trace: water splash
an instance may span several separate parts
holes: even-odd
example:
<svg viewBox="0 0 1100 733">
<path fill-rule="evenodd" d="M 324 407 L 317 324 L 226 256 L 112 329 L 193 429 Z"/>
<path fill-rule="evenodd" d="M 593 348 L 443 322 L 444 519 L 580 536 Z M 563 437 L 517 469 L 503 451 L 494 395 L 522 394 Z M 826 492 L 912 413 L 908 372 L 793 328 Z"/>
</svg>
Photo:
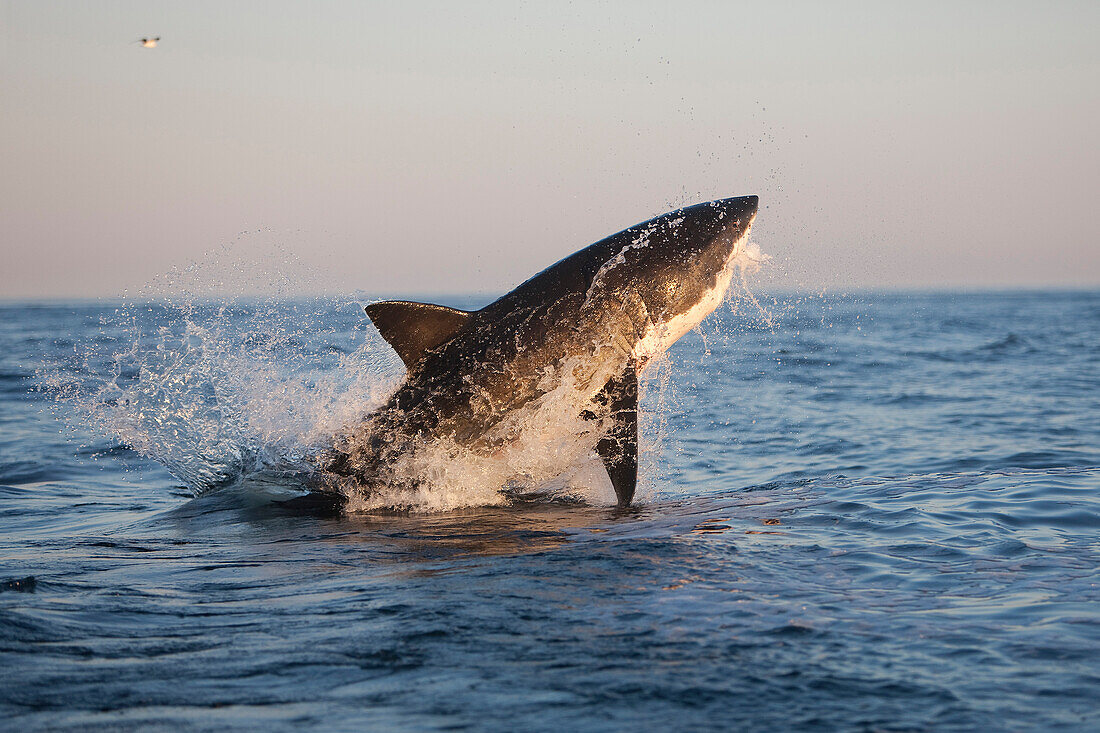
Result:
<svg viewBox="0 0 1100 733">
<path fill-rule="evenodd" d="M 600 425 L 581 418 L 575 392 L 562 387 L 510 418 L 510 436 L 490 452 L 472 450 L 444 440 L 423 445 L 399 457 L 390 473 L 409 479 L 362 487 L 318 474 L 312 457 L 332 446 L 334 438 L 384 403 L 404 378 L 404 366 L 363 315 L 359 299 L 336 296 L 305 298 L 293 296 L 312 285 L 297 262 L 286 254 L 250 260 L 230 250 L 217 251 L 205 261 L 167 274 L 99 323 L 102 338 L 78 348 L 76 372 L 58 369 L 39 374 L 66 411 L 74 412 L 83 423 L 163 465 L 196 495 L 258 475 L 279 475 L 291 489 L 327 482 L 346 493 L 349 511 L 389 510 L 434 511 L 505 503 L 516 496 L 579 500 L 594 504 L 614 504 L 614 493 L 594 451 Z M 648 368 L 642 389 L 639 501 L 653 496 L 668 410 L 668 388 L 672 375 L 663 356 Z M 766 314 L 744 278 L 767 260 L 754 244 L 747 244 L 737 258 L 740 286 L 727 302 L 738 308 L 747 301 Z"/>
<path fill-rule="evenodd" d="M 352 298 L 338 296 L 303 298 L 293 294 L 316 288 L 317 278 L 267 234 L 243 236 L 213 251 L 200 262 L 168 272 L 100 321 L 100 339 L 76 347 L 75 368 L 57 367 L 39 373 L 40 381 L 56 395 L 59 407 L 93 429 L 163 464 L 194 494 L 236 482 L 259 470 L 308 471 L 304 459 L 323 445 L 343 425 L 379 404 L 401 379 L 400 363 L 376 334 L 364 326 L 359 304 Z"/>
</svg>

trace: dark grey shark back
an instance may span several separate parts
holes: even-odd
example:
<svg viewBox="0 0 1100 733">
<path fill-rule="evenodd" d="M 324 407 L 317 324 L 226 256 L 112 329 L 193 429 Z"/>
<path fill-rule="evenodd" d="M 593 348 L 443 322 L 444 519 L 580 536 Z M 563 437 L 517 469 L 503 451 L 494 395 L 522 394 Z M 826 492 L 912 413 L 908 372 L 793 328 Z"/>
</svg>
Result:
<svg viewBox="0 0 1100 733">
<path fill-rule="evenodd" d="M 720 283 L 735 246 L 751 224 L 758 198 L 749 196 L 701 204 L 666 214 L 613 235 L 562 259 L 479 311 L 467 312 L 426 304 L 392 301 L 371 304 L 365 311 L 409 367 L 407 379 L 388 402 L 348 435 L 328 469 L 374 482 L 394 452 L 412 450 L 426 441 L 447 438 L 460 444 L 490 449 L 497 439 L 492 430 L 505 418 L 567 380 L 588 405 L 581 414 L 606 421 L 605 434 L 597 446 L 622 506 L 630 503 L 636 482 L 637 422 L 637 374 L 642 366 L 635 346 L 673 320 L 692 312 Z"/>
<path fill-rule="evenodd" d="M 634 279 L 635 287 L 644 290 L 654 289 L 669 278 L 668 270 L 698 254 L 706 242 L 713 240 L 730 221 L 742 220 L 746 222 L 755 214 L 758 204 L 758 196 L 747 196 L 704 203 L 684 208 L 638 224 L 597 242 L 563 259 L 530 278 L 510 292 L 479 311 L 492 317 L 501 315 L 513 309 L 549 303 L 566 294 L 588 291 L 594 278 L 608 261 L 641 238 L 647 239 L 646 248 L 657 257 L 646 258 L 651 277 Z"/>
</svg>

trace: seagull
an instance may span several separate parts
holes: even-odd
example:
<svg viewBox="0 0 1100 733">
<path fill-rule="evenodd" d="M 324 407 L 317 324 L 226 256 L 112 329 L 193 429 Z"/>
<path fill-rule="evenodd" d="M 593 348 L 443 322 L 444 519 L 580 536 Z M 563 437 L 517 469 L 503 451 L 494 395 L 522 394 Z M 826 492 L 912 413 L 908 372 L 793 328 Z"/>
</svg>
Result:
<svg viewBox="0 0 1100 733">
<path fill-rule="evenodd" d="M 161 37 L 152 37 L 150 38 L 143 38 L 136 42 L 141 43 L 143 47 L 148 48 L 155 48 L 157 44 Z"/>
</svg>

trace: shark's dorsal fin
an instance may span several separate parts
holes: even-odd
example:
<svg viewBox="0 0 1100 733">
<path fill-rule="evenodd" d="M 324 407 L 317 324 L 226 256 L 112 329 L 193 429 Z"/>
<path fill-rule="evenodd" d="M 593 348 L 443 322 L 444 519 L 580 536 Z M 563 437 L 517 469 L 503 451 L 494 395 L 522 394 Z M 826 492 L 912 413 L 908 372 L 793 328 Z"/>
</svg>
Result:
<svg viewBox="0 0 1100 733">
<path fill-rule="evenodd" d="M 607 434 L 597 443 L 597 452 L 605 466 L 613 485 L 619 507 L 629 506 L 634 495 L 637 481 L 638 449 L 638 425 L 637 421 L 638 399 L 638 384 L 636 366 L 632 361 L 619 376 L 611 379 L 593 401 L 606 406 L 610 409 L 611 426 Z"/>
<path fill-rule="evenodd" d="M 405 301 L 382 301 L 365 306 L 365 311 L 383 337 L 395 350 L 409 370 L 424 357 L 426 352 L 450 340 L 467 322 L 471 313 L 438 305 Z"/>
</svg>

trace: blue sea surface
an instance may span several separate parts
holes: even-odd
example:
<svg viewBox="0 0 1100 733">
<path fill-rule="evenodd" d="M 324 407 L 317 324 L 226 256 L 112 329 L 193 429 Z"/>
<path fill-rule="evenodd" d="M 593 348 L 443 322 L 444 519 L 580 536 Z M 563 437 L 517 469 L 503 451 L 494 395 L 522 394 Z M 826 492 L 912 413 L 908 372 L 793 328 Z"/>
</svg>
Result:
<svg viewBox="0 0 1100 733">
<path fill-rule="evenodd" d="M 309 447 L 299 433 L 331 412 L 336 380 L 361 345 L 376 337 L 354 300 L 316 299 L 224 307 L 85 303 L 0 305 L 0 727 L 11 730 L 265 729 L 684 730 L 1100 730 L 1100 291 L 761 297 L 764 313 L 744 301 L 720 311 L 678 343 L 644 388 L 648 445 L 640 504 L 628 509 L 545 496 L 446 511 L 315 516 L 288 511 L 274 499 L 296 488 L 294 478 L 251 472 L 273 444 L 284 457 Z M 252 421 L 236 418 L 258 403 L 279 407 Z M 393 374 L 383 353 L 377 374 Z"/>
</svg>

